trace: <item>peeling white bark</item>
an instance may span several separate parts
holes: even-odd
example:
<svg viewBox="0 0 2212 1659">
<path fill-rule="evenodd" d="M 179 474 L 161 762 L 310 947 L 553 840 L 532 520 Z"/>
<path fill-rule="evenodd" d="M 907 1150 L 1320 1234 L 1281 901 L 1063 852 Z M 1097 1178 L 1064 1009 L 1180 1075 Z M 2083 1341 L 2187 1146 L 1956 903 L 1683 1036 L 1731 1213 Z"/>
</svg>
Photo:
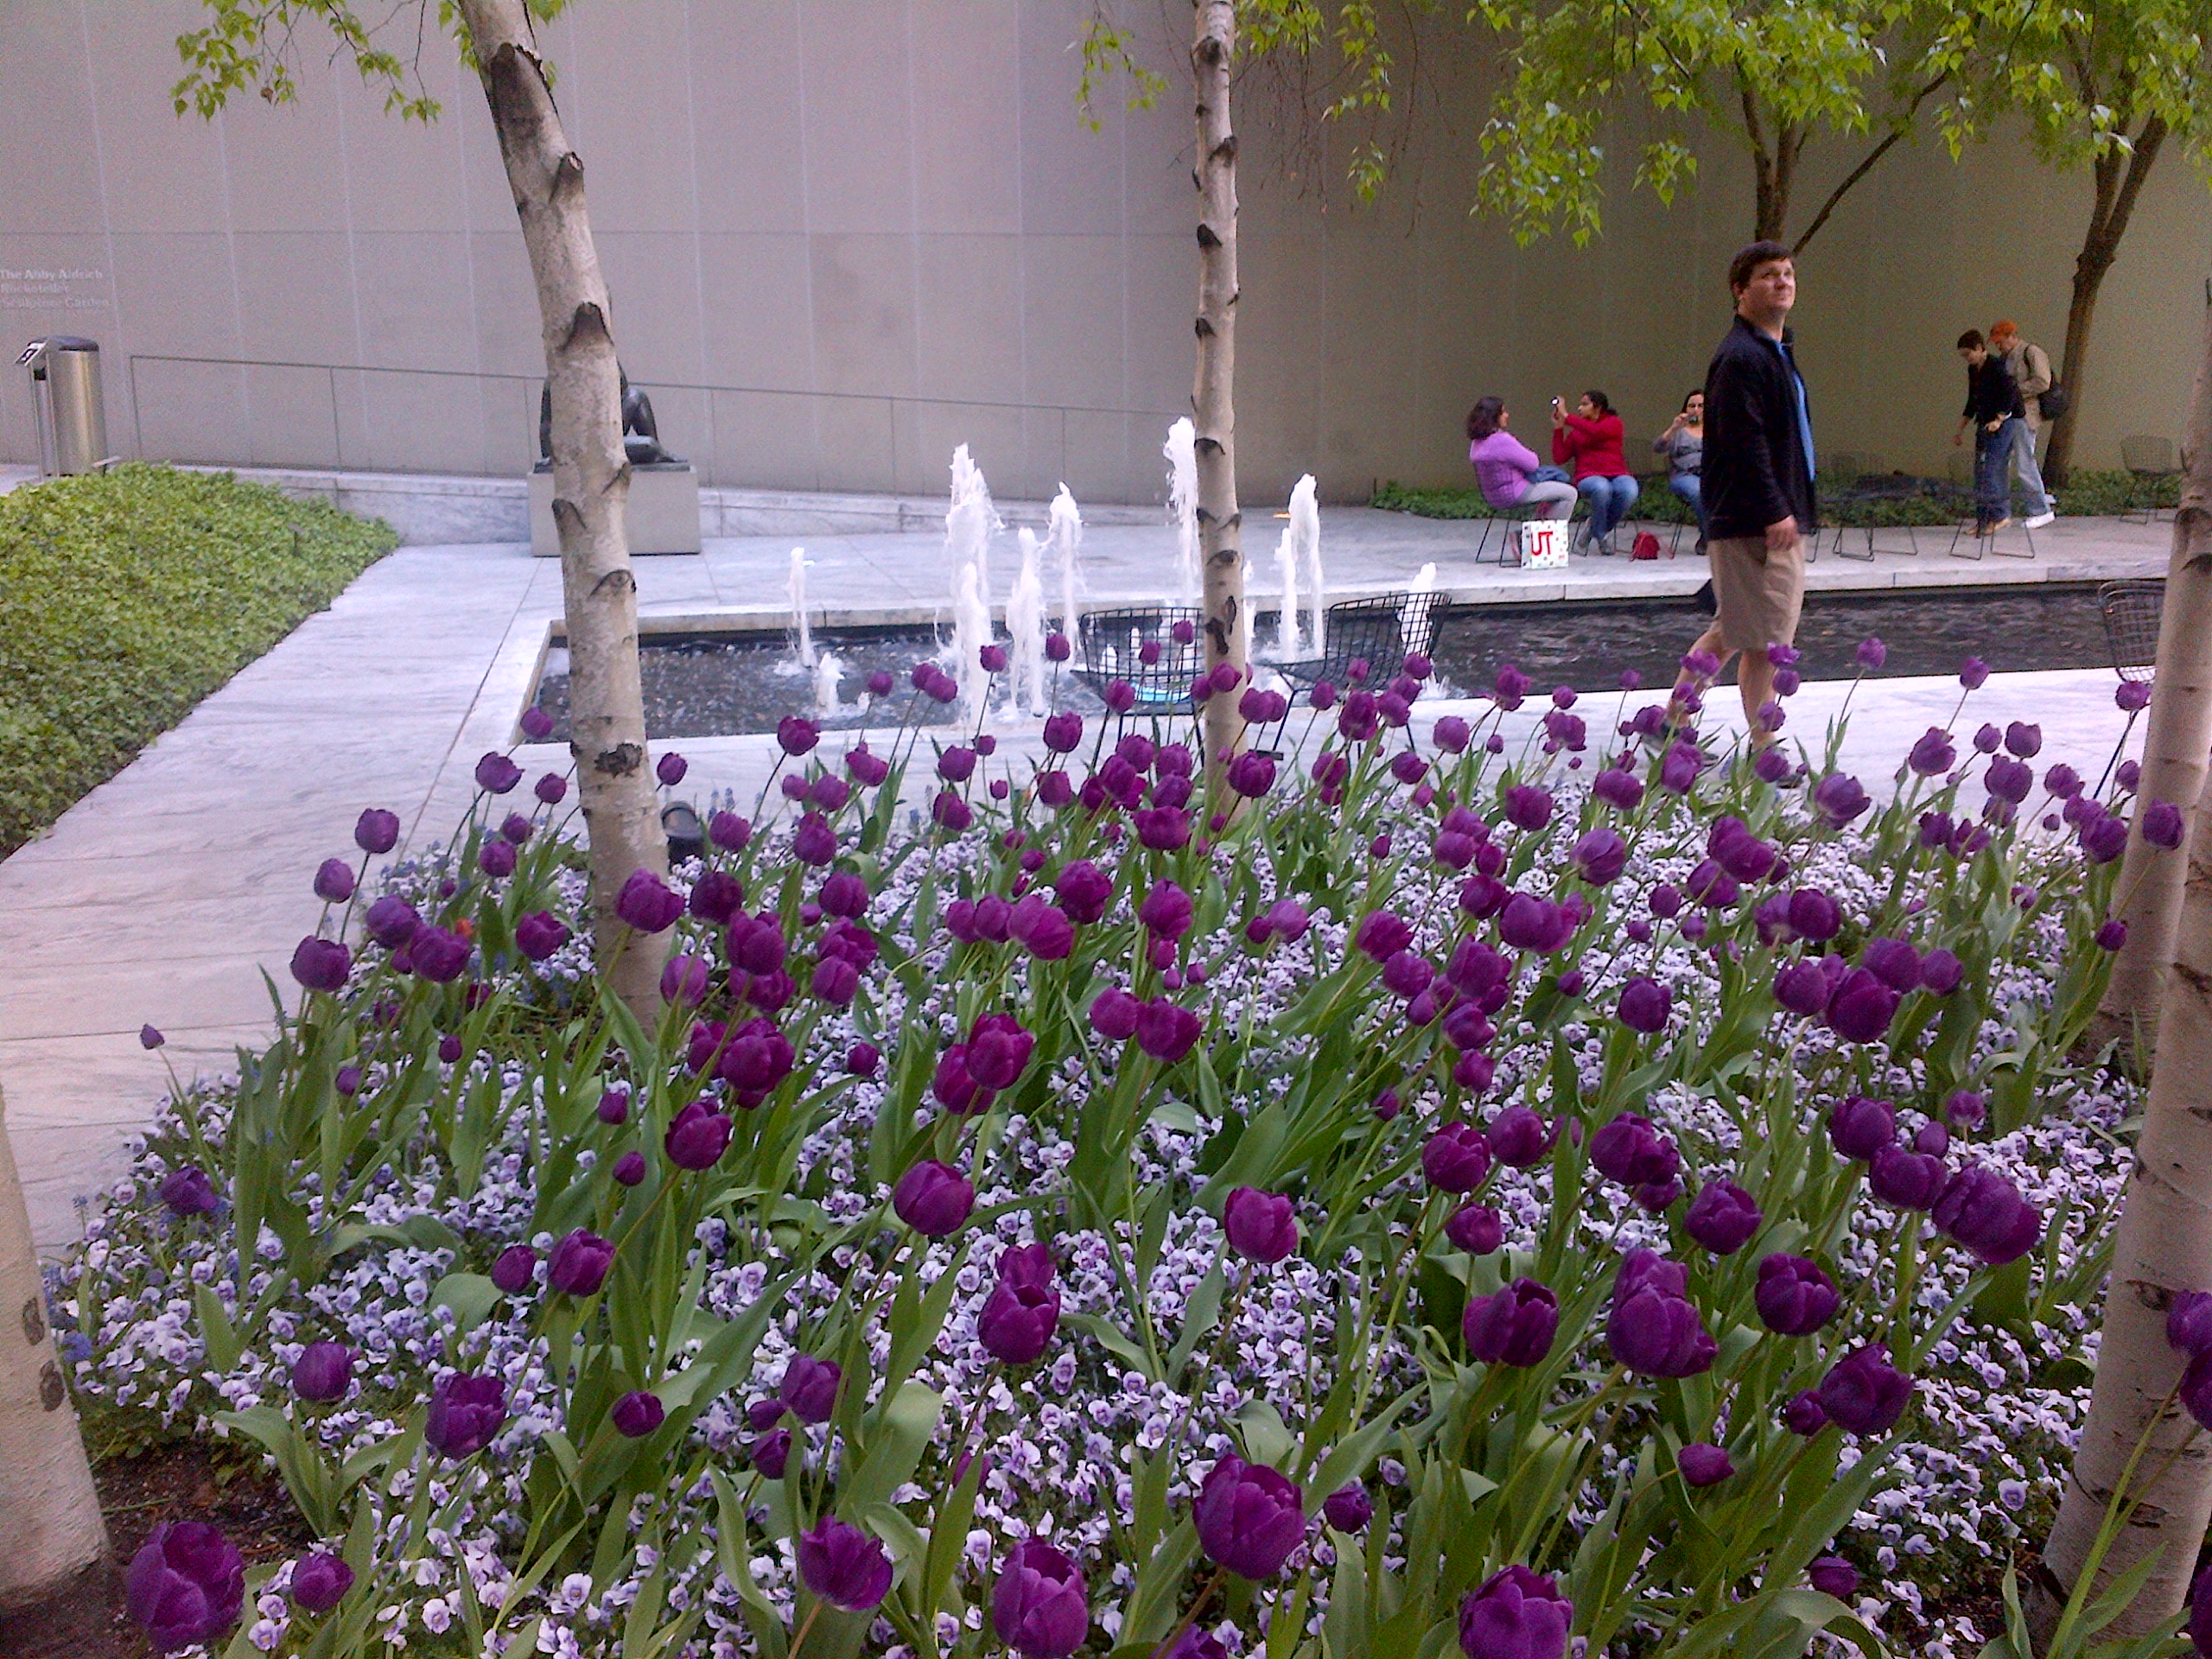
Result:
<svg viewBox="0 0 2212 1659">
<path fill-rule="evenodd" d="M 29 1599 L 101 1558 L 107 1547 L 103 1521 L 82 1442 L 47 1326 L 45 1299 L 18 1173 L 4 1126 L 4 1103 L 0 1103 L 0 1607 Z"/>
<path fill-rule="evenodd" d="M 1237 296 L 1236 139 L 1230 114 L 1230 74 L 1236 46 L 1234 0 L 1198 0 L 1192 60 L 1196 96 L 1197 162 L 1193 175 L 1199 199 L 1200 302 L 1196 320 L 1198 353 L 1192 404 L 1198 474 L 1198 510 L 1206 662 L 1210 669 L 1225 660 L 1246 667 L 1245 582 L 1234 455 L 1234 338 Z M 1236 695 L 1211 697 L 1205 707 L 1205 734 L 1211 777 L 1217 777 L 1235 749 L 1243 728 Z"/>
<path fill-rule="evenodd" d="M 2161 799 L 2187 810 L 2204 790 L 2212 747 L 2212 309 L 2207 310 L 2205 342 L 2185 436 L 2183 480 L 2161 613 L 2152 699 L 2148 713 L 2139 798 L 2145 803 Z M 2116 888 L 2128 936 L 2115 960 L 2100 1012 L 2100 1039 L 2117 1036 L 2131 1046 L 2140 1071 L 2150 1072 L 2157 1048 L 2158 1024 L 2182 912 L 2187 859 L 2184 849 L 2160 849 L 2143 841 L 2138 817 Z"/>
<path fill-rule="evenodd" d="M 559 533 L 570 666 L 571 744 L 588 836 L 591 898 L 600 969 L 613 990 L 649 1025 L 659 1010 L 658 980 L 668 936 L 639 936 L 618 921 L 613 907 L 623 883 L 639 868 L 666 874 L 666 850 L 645 740 L 637 645 L 636 597 L 623 513 L 631 475 L 621 437 L 620 380 L 608 295 L 589 230 L 581 160 L 567 145 L 523 0 L 459 0 L 499 142 L 538 296 L 550 395 L 555 518 Z"/>
</svg>

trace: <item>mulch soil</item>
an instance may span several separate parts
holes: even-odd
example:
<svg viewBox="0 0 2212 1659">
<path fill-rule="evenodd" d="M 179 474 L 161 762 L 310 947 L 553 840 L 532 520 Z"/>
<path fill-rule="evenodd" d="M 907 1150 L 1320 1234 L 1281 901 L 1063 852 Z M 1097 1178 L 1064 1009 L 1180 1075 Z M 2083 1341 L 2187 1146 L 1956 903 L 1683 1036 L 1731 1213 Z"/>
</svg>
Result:
<svg viewBox="0 0 2212 1659">
<path fill-rule="evenodd" d="M 112 1553 L 109 1560 L 87 1568 L 54 1596 L 0 1613 L 0 1659 L 148 1659 L 149 1645 L 124 1608 L 122 1567 L 161 1522 L 194 1520 L 213 1522 L 239 1548 L 249 1567 L 294 1554 L 313 1540 L 274 1475 L 220 1470 L 204 1445 L 181 1442 L 105 1463 L 94 1471 Z"/>
</svg>

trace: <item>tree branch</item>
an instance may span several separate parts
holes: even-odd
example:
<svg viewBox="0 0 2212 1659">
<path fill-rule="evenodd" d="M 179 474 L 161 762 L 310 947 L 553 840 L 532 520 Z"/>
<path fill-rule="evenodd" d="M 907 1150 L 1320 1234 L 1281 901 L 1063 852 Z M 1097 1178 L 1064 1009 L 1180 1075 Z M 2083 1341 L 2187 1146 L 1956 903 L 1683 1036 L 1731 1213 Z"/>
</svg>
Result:
<svg viewBox="0 0 2212 1659">
<path fill-rule="evenodd" d="M 1806 230 L 1792 244 L 1792 254 L 1800 253 L 1824 225 L 1841 200 L 1909 131 L 1921 105 L 1950 79 L 1948 70 L 1932 79 L 1916 92 L 1891 129 L 1831 192 Z"/>
</svg>

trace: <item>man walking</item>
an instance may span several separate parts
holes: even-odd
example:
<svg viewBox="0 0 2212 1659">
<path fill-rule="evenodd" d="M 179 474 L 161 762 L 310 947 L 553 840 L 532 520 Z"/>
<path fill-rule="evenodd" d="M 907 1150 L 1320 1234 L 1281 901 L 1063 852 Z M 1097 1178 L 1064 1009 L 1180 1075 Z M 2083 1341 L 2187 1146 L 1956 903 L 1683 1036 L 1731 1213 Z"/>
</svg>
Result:
<svg viewBox="0 0 2212 1659">
<path fill-rule="evenodd" d="M 1728 277 L 1736 318 L 1710 361 L 1706 384 L 1702 487 L 1716 616 L 1694 648 L 1726 661 L 1740 654 L 1739 690 L 1755 743 L 1766 740 L 1758 711 L 1772 699 L 1776 668 L 1767 647 L 1792 645 L 1800 616 L 1805 581 L 1804 538 L 1817 532 L 1814 444 L 1805 387 L 1794 359 L 1791 334 L 1785 324 L 1797 292 L 1793 257 L 1786 245 L 1764 239 L 1744 248 L 1731 263 Z"/>
<path fill-rule="evenodd" d="M 1955 448 L 1961 443 L 1970 424 L 1975 433 L 1976 537 L 1987 537 L 2012 524 L 2008 467 L 2016 436 L 2025 430 L 2023 399 L 2005 359 L 1993 353 L 1980 331 L 1970 329 L 1959 337 L 1955 346 L 1967 370 L 1967 396 L 1954 439 Z"/>
<path fill-rule="evenodd" d="M 2025 529 L 2038 530 L 2056 520 L 2055 504 L 2044 485 L 2037 460 L 2037 442 L 2044 421 L 2041 397 L 2050 391 L 2056 380 L 2048 355 L 2042 347 L 2021 339 L 2012 321 L 1999 320 L 1990 330 L 1987 344 L 1992 353 L 2002 359 L 2013 378 L 2024 405 L 2024 422 L 2010 436 L 2010 464 L 2018 479 L 2026 499 Z"/>
</svg>

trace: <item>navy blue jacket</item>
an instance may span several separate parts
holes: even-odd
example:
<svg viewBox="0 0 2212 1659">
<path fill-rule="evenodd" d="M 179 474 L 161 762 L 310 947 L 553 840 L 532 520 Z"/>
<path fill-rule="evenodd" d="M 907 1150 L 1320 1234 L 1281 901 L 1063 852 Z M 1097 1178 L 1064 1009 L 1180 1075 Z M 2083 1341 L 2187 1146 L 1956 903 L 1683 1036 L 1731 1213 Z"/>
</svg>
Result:
<svg viewBox="0 0 2212 1659">
<path fill-rule="evenodd" d="M 1801 422 L 1799 395 L 1802 384 L 1788 353 L 1792 337 L 1785 330 L 1781 346 L 1738 316 L 1711 359 L 1705 386 L 1705 442 L 1701 482 L 1708 537 L 1718 539 L 1761 536 L 1770 524 L 1794 517 L 1801 531 L 1809 534 L 1817 528 L 1817 505 L 1806 433 Z"/>
</svg>

